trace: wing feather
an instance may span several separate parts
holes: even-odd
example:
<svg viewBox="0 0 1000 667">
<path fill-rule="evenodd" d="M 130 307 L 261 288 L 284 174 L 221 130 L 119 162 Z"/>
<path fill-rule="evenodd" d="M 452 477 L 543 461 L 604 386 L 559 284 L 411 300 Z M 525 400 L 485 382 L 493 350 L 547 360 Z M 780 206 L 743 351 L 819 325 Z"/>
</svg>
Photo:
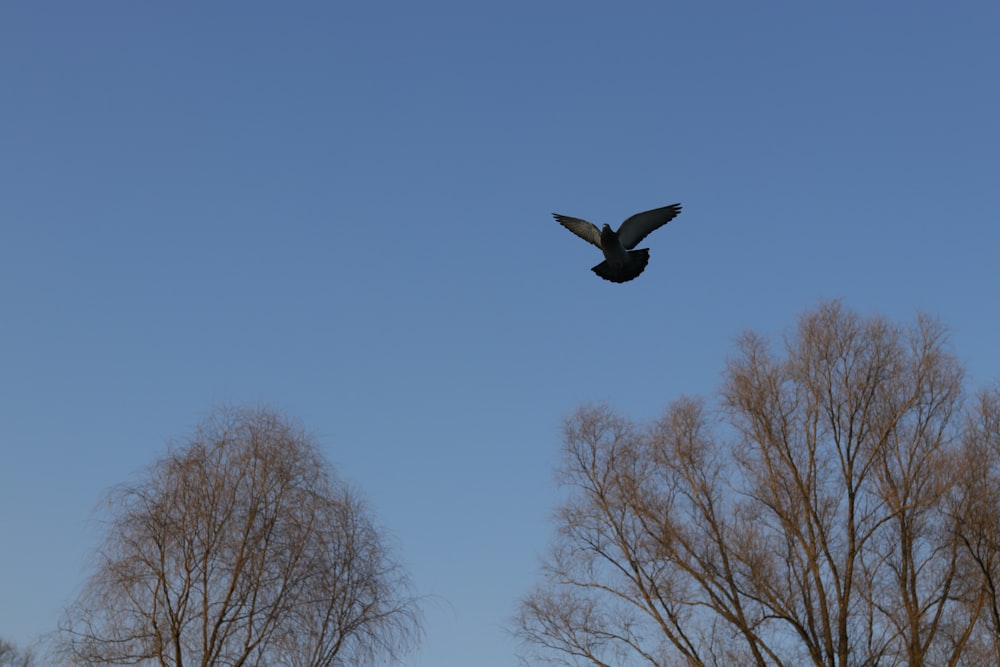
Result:
<svg viewBox="0 0 1000 667">
<path fill-rule="evenodd" d="M 681 204 L 677 203 L 668 206 L 636 214 L 630 217 L 623 222 L 618 231 L 619 240 L 627 250 L 631 250 L 651 232 L 668 223 L 681 212 Z"/>
<path fill-rule="evenodd" d="M 567 229 L 583 239 L 591 243 L 601 249 L 601 233 L 597 226 L 585 220 L 553 213 L 553 217 L 562 225 Z"/>
</svg>

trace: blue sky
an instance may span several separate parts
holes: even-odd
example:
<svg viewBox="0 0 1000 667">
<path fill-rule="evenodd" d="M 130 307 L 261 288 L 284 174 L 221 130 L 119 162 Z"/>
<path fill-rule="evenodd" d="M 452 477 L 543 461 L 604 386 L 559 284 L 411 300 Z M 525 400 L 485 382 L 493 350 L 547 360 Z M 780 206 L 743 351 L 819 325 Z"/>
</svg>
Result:
<svg viewBox="0 0 1000 667">
<path fill-rule="evenodd" d="M 104 490 L 137 474 L 220 403 L 267 403 L 302 421 L 341 472 L 364 492 L 427 600 L 427 640 L 406 662 L 416 667 L 497 667 L 515 664 L 515 645 L 503 628 L 532 583 L 549 540 L 562 419 L 580 403 L 605 401 L 639 420 L 654 417 L 678 395 L 712 393 L 736 335 L 748 328 L 778 335 L 820 299 L 838 297 L 859 311 L 908 320 L 920 309 L 948 323 L 973 387 L 1000 381 L 997 249 L 1000 160 L 1000 6 L 993 2 L 765 3 L 728 2 L 98 3 L 14 1 L 0 9 L 0 636 L 26 645 L 53 627 L 81 584 L 101 531 L 95 507 Z M 552 211 L 615 225 L 632 213 L 680 201 L 683 214 L 647 239 L 652 261 L 641 278 L 624 285 L 606 283 L 589 272 L 601 255 L 551 220 Z"/>
</svg>

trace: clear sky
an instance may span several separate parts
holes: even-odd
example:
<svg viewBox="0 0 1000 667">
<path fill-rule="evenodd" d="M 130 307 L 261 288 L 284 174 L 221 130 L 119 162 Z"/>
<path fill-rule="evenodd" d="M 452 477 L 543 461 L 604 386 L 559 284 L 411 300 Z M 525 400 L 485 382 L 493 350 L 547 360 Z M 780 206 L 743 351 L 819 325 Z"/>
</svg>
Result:
<svg viewBox="0 0 1000 667">
<path fill-rule="evenodd" d="M 101 530 L 96 505 L 106 488 L 132 478 L 220 403 L 264 403 L 283 410 L 309 428 L 340 472 L 364 492 L 426 600 L 426 642 L 406 663 L 418 667 L 498 667 L 516 664 L 515 643 L 504 630 L 536 576 L 550 533 L 562 420 L 580 403 L 605 401 L 637 419 L 652 418 L 679 395 L 712 393 L 736 335 L 748 328 L 778 335 L 821 299 L 839 297 L 856 310 L 909 321 L 921 309 L 945 320 L 974 387 L 1000 381 L 1000 270 L 1000 4 L 993 2 L 390 2 L 15 2 L 0 4 L 0 637 L 25 645 L 54 627 L 81 584 Z M 632 213 L 680 201 L 684 213 L 647 239 L 652 258 L 643 276 L 623 286 L 604 282 L 589 271 L 601 254 L 554 222 L 552 211 L 615 225 Z"/>
</svg>

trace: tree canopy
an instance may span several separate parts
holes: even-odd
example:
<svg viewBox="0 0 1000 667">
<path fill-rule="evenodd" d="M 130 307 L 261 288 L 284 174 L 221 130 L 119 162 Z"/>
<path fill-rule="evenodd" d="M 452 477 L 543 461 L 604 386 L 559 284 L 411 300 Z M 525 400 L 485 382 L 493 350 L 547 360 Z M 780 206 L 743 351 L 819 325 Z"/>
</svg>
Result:
<svg viewBox="0 0 1000 667">
<path fill-rule="evenodd" d="M 923 314 L 906 326 L 878 317 L 862 317 L 834 300 L 803 314 L 781 345 L 755 333 L 744 333 L 728 363 L 717 401 L 685 396 L 672 403 L 658 421 L 639 425 L 604 406 L 584 406 L 566 420 L 560 477 L 570 492 L 557 513 L 554 545 L 544 564 L 542 581 L 522 602 L 515 629 L 534 659 L 573 665 L 959 665 L 1000 664 L 1000 616 L 997 589 L 1000 572 L 1000 398 L 994 389 L 966 401 L 963 368 L 949 346 L 946 328 Z"/>
<path fill-rule="evenodd" d="M 187 439 L 152 465 L 140 481 L 115 488 L 106 499 L 110 517 L 94 571 L 78 600 L 68 610 L 63 623 L 64 647 L 76 665 L 125 664 L 324 667 L 391 662 L 420 638 L 420 615 L 406 575 L 358 494 L 338 479 L 304 431 L 279 413 L 266 409 L 239 408 L 218 410 Z"/>
</svg>

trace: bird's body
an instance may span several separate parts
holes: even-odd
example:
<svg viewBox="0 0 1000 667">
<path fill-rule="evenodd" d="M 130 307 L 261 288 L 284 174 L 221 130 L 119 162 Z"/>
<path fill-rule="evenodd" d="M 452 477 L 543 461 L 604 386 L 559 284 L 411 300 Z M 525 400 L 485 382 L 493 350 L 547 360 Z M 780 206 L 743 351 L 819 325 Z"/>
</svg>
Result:
<svg viewBox="0 0 1000 667">
<path fill-rule="evenodd" d="M 616 232 L 607 223 L 599 230 L 595 225 L 585 220 L 553 213 L 555 219 L 573 233 L 601 249 L 606 260 L 591 268 L 597 275 L 607 280 L 618 283 L 630 281 L 642 273 L 649 261 L 649 252 L 646 248 L 634 250 L 635 246 L 654 230 L 666 224 L 680 213 L 682 206 L 678 203 L 672 205 L 636 214 L 625 220 Z"/>
</svg>

